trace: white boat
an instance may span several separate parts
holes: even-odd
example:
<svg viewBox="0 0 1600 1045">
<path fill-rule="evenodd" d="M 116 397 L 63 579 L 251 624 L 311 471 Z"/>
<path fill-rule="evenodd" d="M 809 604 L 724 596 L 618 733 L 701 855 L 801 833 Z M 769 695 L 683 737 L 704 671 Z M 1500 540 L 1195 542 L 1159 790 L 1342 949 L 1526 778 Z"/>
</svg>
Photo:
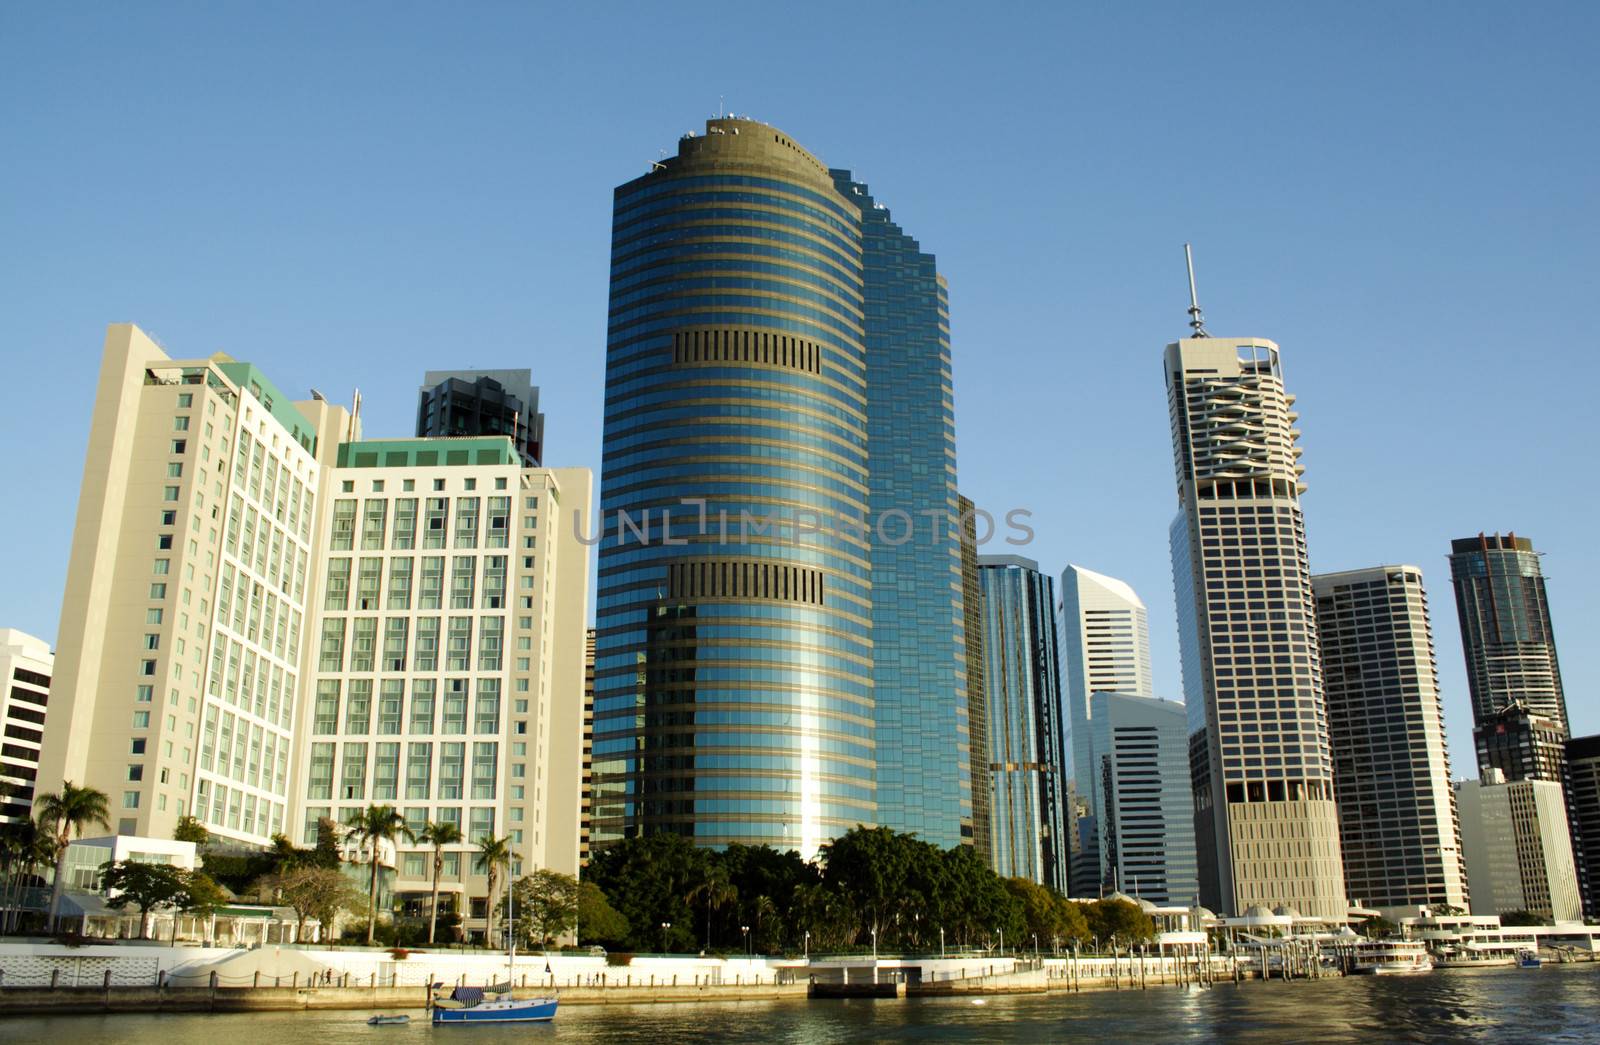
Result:
<svg viewBox="0 0 1600 1045">
<path fill-rule="evenodd" d="M 511 869 L 507 867 L 507 914 L 508 974 L 505 984 L 487 988 L 458 986 L 447 997 L 431 992 L 431 1023 L 435 1026 L 475 1023 L 515 1023 L 552 1021 L 556 1013 L 559 998 L 554 994 L 531 998 L 515 999 L 512 987 L 515 981 L 515 940 L 514 899 Z"/>
<path fill-rule="evenodd" d="M 1519 952 L 1518 957 L 1518 965 L 1522 968 L 1540 968 L 1542 964 L 1542 960 L 1536 951 L 1530 949 Z"/>
<path fill-rule="evenodd" d="M 410 1016 L 405 1014 L 378 1014 L 367 1018 L 366 1024 L 373 1026 L 402 1025 L 410 1024 Z"/>
<path fill-rule="evenodd" d="M 1365 975 L 1404 975 L 1425 973 L 1433 970 L 1434 965 L 1422 941 L 1402 940 L 1366 940 L 1356 943 L 1354 951 L 1353 973 Z"/>
</svg>

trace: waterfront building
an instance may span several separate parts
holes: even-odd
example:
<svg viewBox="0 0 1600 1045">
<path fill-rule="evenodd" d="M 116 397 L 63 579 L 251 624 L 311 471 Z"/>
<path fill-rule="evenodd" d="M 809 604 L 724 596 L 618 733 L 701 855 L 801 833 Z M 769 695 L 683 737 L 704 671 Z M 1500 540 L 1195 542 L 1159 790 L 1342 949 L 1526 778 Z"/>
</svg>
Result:
<svg viewBox="0 0 1600 1045">
<path fill-rule="evenodd" d="M 1588 876 L 1579 883 L 1583 893 L 1584 916 L 1588 918 L 1600 917 L 1600 889 L 1596 888 L 1596 873 L 1600 868 L 1600 734 L 1573 738 L 1565 743 L 1568 772 L 1567 798 L 1573 838 L 1578 850 L 1575 854 L 1579 868 L 1588 870 Z"/>
<path fill-rule="evenodd" d="M 974 842 L 968 680 L 963 602 L 959 496 L 956 486 L 956 454 L 947 287 L 934 259 L 892 219 L 890 211 L 846 170 L 831 170 L 837 192 L 857 208 L 860 216 L 868 449 L 868 511 L 874 529 L 871 548 L 872 652 L 877 824 L 946 848 Z"/>
<path fill-rule="evenodd" d="M 17 629 L 0 628 L 0 715 L 4 728 L 4 741 L 0 753 L 0 824 L 29 819 L 37 777 L 54 662 L 54 656 L 47 642 Z"/>
<path fill-rule="evenodd" d="M 469 919 L 484 918 L 483 876 L 470 857 L 481 839 L 507 837 L 516 874 L 541 867 L 576 874 L 579 839 L 584 621 L 587 614 L 587 552 L 565 517 L 589 503 L 589 473 L 582 469 L 527 468 L 508 436 L 364 440 L 340 444 L 323 531 L 312 626 L 316 648 L 303 731 L 299 841 L 314 844 L 319 819 L 344 823 L 372 802 L 397 806 L 416 835 L 433 822 L 455 825 L 463 841 L 446 850 L 441 892 L 465 896 Z M 395 892 L 403 907 L 421 914 L 432 887 L 432 850 L 401 839 L 395 859 Z"/>
<path fill-rule="evenodd" d="M 1265 339 L 1205 337 L 1195 306 L 1196 336 L 1166 346 L 1165 363 L 1179 510 L 1170 532 L 1190 749 L 1202 904 L 1230 915 L 1255 906 L 1287 905 L 1307 916 L 1342 922 L 1347 915 L 1327 719 L 1300 496 L 1304 491 L 1293 399 L 1284 388 L 1278 345 Z"/>
<path fill-rule="evenodd" d="M 1486 768 L 1478 781 L 1460 781 L 1456 786 L 1472 913 L 1479 916 L 1523 910 L 1557 922 L 1580 920 L 1582 908 L 1577 869 L 1573 856 L 1562 787 L 1557 782 L 1537 780 L 1507 781 L 1499 769 Z"/>
<path fill-rule="evenodd" d="M 1076 856 L 1071 873 L 1072 896 L 1094 895 L 1107 879 L 1108 868 L 1101 862 L 1102 847 L 1098 831 L 1097 810 L 1102 806 L 1098 772 L 1089 757 L 1091 697 L 1095 692 L 1113 692 L 1145 697 L 1153 696 L 1147 611 L 1141 599 L 1126 582 L 1071 564 L 1062 573 L 1057 617 L 1065 714 L 1067 773 L 1070 796 L 1066 822 Z M 1081 818 L 1075 815 L 1079 798 L 1088 811 Z"/>
<path fill-rule="evenodd" d="M 961 523 L 961 541 L 960 545 L 969 736 L 973 835 L 973 846 L 987 864 L 991 859 L 992 803 L 993 786 L 989 766 L 988 717 L 984 673 L 982 586 L 978 566 L 975 504 L 969 499 L 961 495 L 958 500 Z"/>
<path fill-rule="evenodd" d="M 1066 859 L 1070 848 L 1065 831 L 1064 747 L 1054 613 L 1056 602 L 1052 579 L 1039 571 L 1038 563 L 1017 555 L 978 556 L 981 586 L 986 710 L 992 794 L 990 850 L 992 867 L 1002 876 L 1026 878 L 1065 893 L 1068 888 Z"/>
<path fill-rule="evenodd" d="M 1563 734 L 1570 735 L 1568 720 L 1546 590 L 1539 559 L 1529 539 L 1511 534 L 1480 535 L 1452 541 L 1450 560 L 1475 723 L 1483 723 L 1512 704 L 1521 704 L 1531 713 L 1557 723 Z"/>
<path fill-rule="evenodd" d="M 1197 904 L 1198 883 L 1192 802 L 1189 777 L 1187 715 L 1182 704 L 1142 695 L 1095 691 L 1085 729 L 1090 735 L 1084 746 L 1090 772 L 1099 777 L 1095 818 L 1098 825 L 1099 863 L 1105 870 L 1101 886 L 1104 892 L 1120 890 L 1163 907 Z"/>
<path fill-rule="evenodd" d="M 540 467 L 543 456 L 544 416 L 538 409 L 539 389 L 532 384 L 531 370 L 521 369 L 426 371 L 420 391 L 415 433 L 418 437 L 439 436 L 487 436 L 504 435 L 512 439 L 525 467 Z"/>
<path fill-rule="evenodd" d="M 1448 755 L 1427 600 L 1419 567 L 1395 565 L 1313 576 L 1346 888 L 1358 905 L 1396 911 L 1444 905 L 1466 907 L 1467 883 Z"/>
<path fill-rule="evenodd" d="M 679 832 L 704 845 L 768 844 L 812 857 L 826 840 L 875 817 L 870 548 L 863 530 L 813 524 L 814 534 L 799 534 L 796 512 L 863 521 L 869 504 L 860 210 L 838 193 L 826 167 L 780 132 L 751 120 L 709 120 L 706 134 L 682 138 L 677 153 L 616 190 L 614 201 L 596 663 L 593 844 L 653 831 Z M 627 531 L 617 513 L 654 531 L 654 539 Z"/>
<path fill-rule="evenodd" d="M 175 361 L 133 324 L 109 327 L 89 430 L 86 462 L 73 535 L 37 787 L 53 791 L 66 780 L 106 792 L 116 833 L 168 838 L 180 817 L 192 813 L 220 840 L 264 847 L 290 826 L 292 748 L 309 621 L 313 571 L 327 471 L 352 422 L 347 412 L 320 399 L 293 403 L 257 367 L 222 355 Z"/>
</svg>

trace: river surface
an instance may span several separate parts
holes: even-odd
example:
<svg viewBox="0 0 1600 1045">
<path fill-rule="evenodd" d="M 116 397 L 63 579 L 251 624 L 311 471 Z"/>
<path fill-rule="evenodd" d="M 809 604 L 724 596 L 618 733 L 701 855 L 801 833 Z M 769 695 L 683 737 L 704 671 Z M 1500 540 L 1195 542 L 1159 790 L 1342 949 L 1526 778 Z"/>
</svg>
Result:
<svg viewBox="0 0 1600 1045">
<path fill-rule="evenodd" d="M 408 1027 L 367 1027 L 364 1013 L 351 1011 L 248 1014 L 0 1017 L 0 1042 L 160 1045 L 242 1045 L 253 1042 L 301 1045 L 388 1042 L 422 1045 L 439 1035 L 481 1043 L 637 1043 L 655 1045 L 676 1041 L 798 1043 L 967 1041 L 1006 1042 L 1266 1042 L 1600 1042 L 1600 963 L 1527 969 L 1447 971 L 1420 976 L 1218 985 L 1206 990 L 1167 987 L 1136 991 L 986 997 L 979 1005 L 971 998 L 564 1006 L 554 1025 L 430 1028 L 419 1010 Z"/>
</svg>

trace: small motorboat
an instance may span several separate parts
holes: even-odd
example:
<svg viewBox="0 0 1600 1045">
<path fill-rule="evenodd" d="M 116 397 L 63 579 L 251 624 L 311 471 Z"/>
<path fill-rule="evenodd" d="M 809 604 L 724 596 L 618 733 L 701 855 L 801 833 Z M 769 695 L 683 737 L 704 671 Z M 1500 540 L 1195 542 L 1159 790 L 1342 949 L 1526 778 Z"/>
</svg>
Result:
<svg viewBox="0 0 1600 1045">
<path fill-rule="evenodd" d="M 1536 951 L 1529 950 L 1524 950 L 1518 953 L 1518 965 L 1522 968 L 1540 968 L 1542 965 L 1542 960 Z"/>
<path fill-rule="evenodd" d="M 406 1025 L 410 1023 L 410 1016 L 405 1014 L 377 1014 L 368 1018 L 367 1024 L 371 1026 Z"/>
</svg>

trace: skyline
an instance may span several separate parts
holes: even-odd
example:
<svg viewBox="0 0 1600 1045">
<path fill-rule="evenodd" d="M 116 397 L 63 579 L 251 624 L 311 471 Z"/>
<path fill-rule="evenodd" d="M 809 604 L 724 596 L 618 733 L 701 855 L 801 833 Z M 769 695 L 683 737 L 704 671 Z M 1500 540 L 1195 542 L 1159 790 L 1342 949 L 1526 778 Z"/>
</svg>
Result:
<svg viewBox="0 0 1600 1045">
<path fill-rule="evenodd" d="M 1579 237 L 1597 213 L 1583 186 L 1594 146 L 1561 137 L 1594 73 L 1580 64 L 1581 27 L 1490 25 L 1481 16 L 1434 27 L 1391 16 L 1390 35 L 1351 51 L 1348 36 L 1300 25 L 1290 47 L 1253 52 L 1258 80 L 1297 79 L 1290 56 L 1338 79 L 1263 92 L 1186 80 L 1162 64 L 1242 29 L 1220 16 L 1195 32 L 1170 31 L 1146 13 L 1138 53 L 1090 46 L 1059 87 L 1023 62 L 995 62 L 994 87 L 962 101 L 940 82 L 924 111 L 901 101 L 890 69 L 845 86 L 812 84 L 740 92 L 717 80 L 757 82 L 771 58 L 739 55 L 644 98 L 609 81 L 646 53 L 697 28 L 656 24 L 646 11 L 606 55 L 548 53 L 549 81 L 608 90 L 591 121 L 570 94 L 555 104 L 495 35 L 527 27 L 528 16 L 504 10 L 471 27 L 411 12 L 374 26 L 355 7 L 316 22 L 323 35 L 301 52 L 293 17 L 50 12 L 7 15 L 4 127 L 35 161 L 0 173 L 0 231 L 17 248 L 0 261 L 15 347 L 52 363 L 57 388 L 89 387 L 105 323 L 129 319 L 154 330 L 181 357 L 223 349 L 260 367 L 298 398 L 312 384 L 342 403 L 359 384 L 370 436 L 407 436 L 421 373 L 442 367 L 531 367 L 549 420 L 547 464 L 598 467 L 610 190 L 699 123 L 720 93 L 872 185 L 950 277 L 958 459 L 964 491 L 991 511 L 1033 507 L 1034 544 L 1017 550 L 993 541 L 981 553 L 1022 551 L 1054 576 L 1070 561 L 1128 581 L 1150 607 L 1156 695 L 1181 697 L 1165 527 L 1173 511 L 1159 351 L 1183 332 L 1187 298 L 1177 247 L 1195 241 L 1201 302 L 1218 334 L 1277 340 L 1303 417 L 1311 569 L 1318 573 L 1395 563 L 1419 565 L 1437 613 L 1447 613 L 1449 540 L 1497 529 L 1531 537 L 1544 556 L 1564 680 L 1579 694 L 1600 682 L 1600 664 L 1577 640 L 1599 617 L 1600 563 L 1583 551 L 1596 494 L 1537 481 L 1586 469 L 1578 423 L 1596 363 L 1580 353 L 1597 249 Z M 0 422 L 12 482 L 32 491 L 33 514 L 10 513 L 0 534 L 15 549 L 0 622 L 54 640 L 90 404 L 31 395 Z M 1456 775 L 1471 765 L 1471 722 L 1459 636 L 1444 616 L 1435 631 Z M 998 31 L 975 21 L 934 40 L 901 25 L 907 51 L 936 64 L 965 35 Z M 1077 88 L 1102 108 L 1062 115 L 1060 152 L 1034 127 Z M 1489 44 L 1521 77 L 1464 82 L 1472 52 Z M 427 42 L 454 82 L 393 80 Z M 1511 383 L 1540 394 L 1512 419 L 1474 399 Z M 1266 165 L 1195 162 L 1170 184 L 1200 125 L 1209 157 L 1270 155 Z M 1382 92 L 1362 94 L 1363 76 L 1417 91 L 1385 122 Z M 1506 381 L 1505 348 L 1537 345 L 1542 368 Z M 551 169 L 533 163 L 541 133 L 581 154 Z M 1296 125 L 1292 119 L 1342 85 L 1354 104 Z M 245 29 L 262 45 L 248 54 L 204 45 Z M 1437 62 L 1397 65 L 1426 27 Z M 1371 533 L 1368 507 L 1377 500 L 1411 506 Z M 1574 733 L 1600 732 L 1600 712 L 1575 699 Z M 1292 15 L 1243 26 L 1240 53 Z M 506 141 L 501 119 L 533 115 L 534 132 Z M 761 38 L 755 22 L 718 28 L 719 39 Z M 917 144 L 937 134 L 955 141 L 932 162 Z M 1412 145 L 1370 171 L 1371 150 Z M 181 74 L 158 59 L 187 45 Z M 1077 21 L 1085 37 L 1123 28 Z M 1064 168 L 1076 193 L 1051 194 Z M 1403 445 L 1416 468 L 1389 468 Z M 55 418 L 73 432 L 38 438 Z M 809 29 L 784 47 L 816 46 Z M 590 19 L 563 12 L 572 34 Z"/>
</svg>

